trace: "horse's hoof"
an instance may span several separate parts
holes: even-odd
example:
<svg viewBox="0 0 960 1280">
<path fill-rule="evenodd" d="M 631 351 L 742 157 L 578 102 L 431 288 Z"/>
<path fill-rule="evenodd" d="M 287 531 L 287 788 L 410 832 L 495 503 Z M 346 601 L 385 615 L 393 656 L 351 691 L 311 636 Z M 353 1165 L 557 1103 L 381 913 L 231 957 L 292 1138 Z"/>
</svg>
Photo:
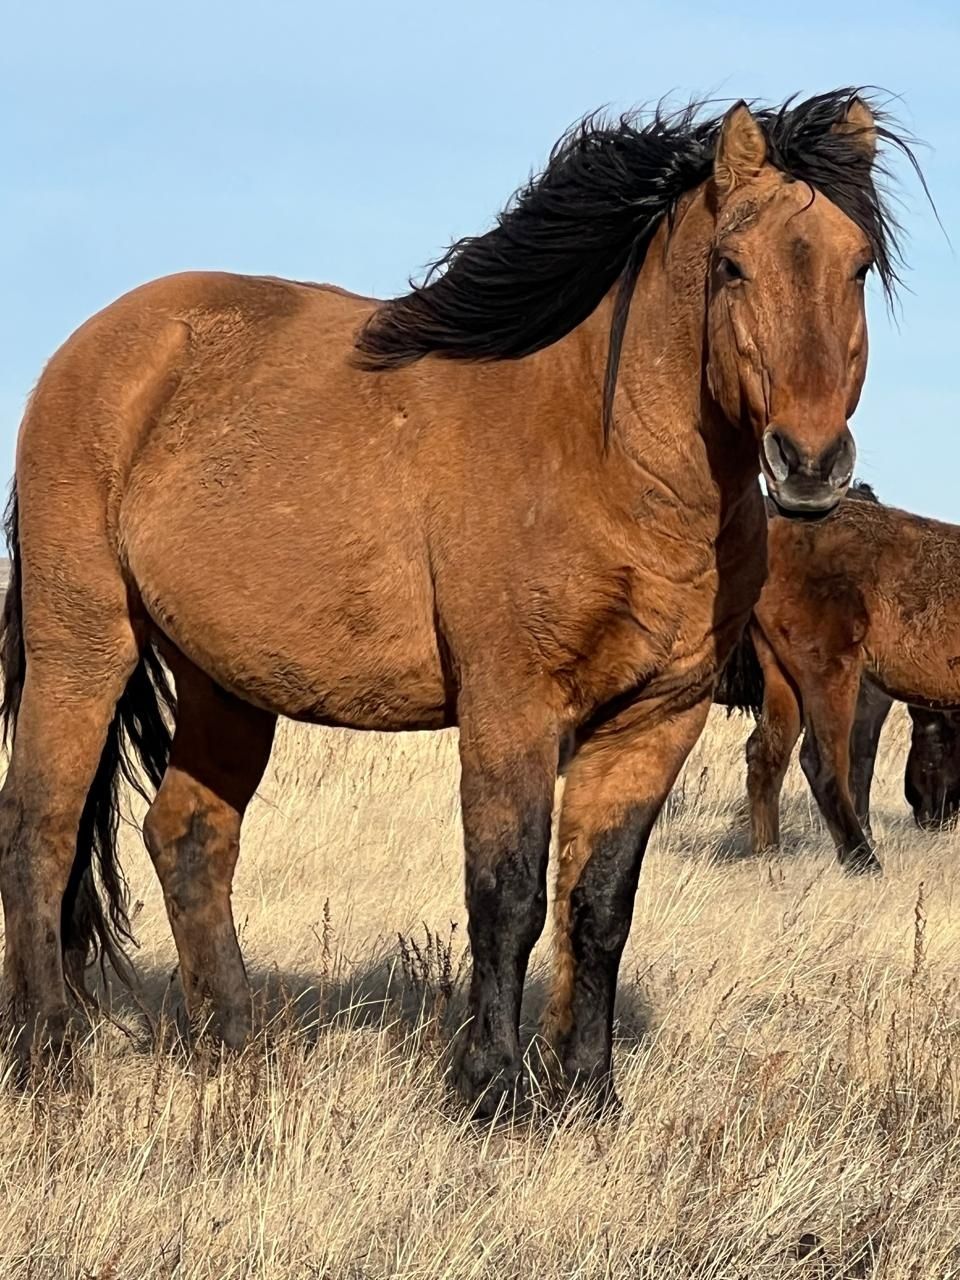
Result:
<svg viewBox="0 0 960 1280">
<path fill-rule="evenodd" d="M 488 1061 L 491 1056 L 475 1049 L 468 1049 L 460 1057 L 455 1066 L 452 1076 L 453 1087 L 466 1108 L 470 1119 L 476 1122 L 509 1121 L 525 1115 L 528 1107 L 521 1060 L 503 1062 L 501 1055 L 495 1055 L 498 1060 L 496 1066 Z"/>
<path fill-rule="evenodd" d="M 843 870 L 849 874 L 858 875 L 882 876 L 883 872 L 882 864 L 871 851 L 861 851 L 840 859 L 840 864 Z"/>
<path fill-rule="evenodd" d="M 597 1122 L 615 1120 L 623 1114 L 623 1106 L 614 1086 L 612 1075 L 609 1071 L 590 1073 L 568 1071 L 566 1075 L 565 1102 L 579 1113 Z"/>
<path fill-rule="evenodd" d="M 26 1022 L 8 1023 L 8 1051 L 11 1070 L 11 1082 L 19 1088 L 28 1088 L 39 1078 L 44 1076 L 61 1086 L 67 1086 L 75 1076 L 77 1047 L 85 1030 L 77 1014 L 68 1007 L 52 1010 L 45 1015 L 39 1015 Z"/>
<path fill-rule="evenodd" d="M 223 1057 L 229 1057 L 241 1051 L 249 1045 L 253 1035 L 252 1021 L 248 1009 L 236 1010 L 227 1009 L 204 1012 L 189 1018 L 189 1041 L 195 1045 L 203 1044 Z"/>
<path fill-rule="evenodd" d="M 567 1093 L 567 1105 L 574 1109 L 575 1114 L 593 1123 L 617 1123 L 624 1114 L 624 1107 L 613 1085 L 592 1084 L 585 1087 L 574 1087 Z"/>
</svg>

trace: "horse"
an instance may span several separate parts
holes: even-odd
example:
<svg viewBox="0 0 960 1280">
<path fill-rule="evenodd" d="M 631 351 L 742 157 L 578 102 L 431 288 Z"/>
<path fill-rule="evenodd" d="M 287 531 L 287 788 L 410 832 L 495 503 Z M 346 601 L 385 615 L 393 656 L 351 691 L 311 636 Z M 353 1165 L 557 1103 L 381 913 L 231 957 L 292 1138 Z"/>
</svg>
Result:
<svg viewBox="0 0 960 1280">
<path fill-rule="evenodd" d="M 876 179 L 887 154 L 913 151 L 867 94 L 845 89 L 778 106 L 587 118 L 567 133 L 486 233 L 456 243 L 421 284 L 385 303 L 328 285 L 217 273 L 185 273 L 142 285 L 85 322 L 49 361 L 21 422 L 8 530 L 14 563 L 1 648 L 12 758 L 0 799 L 0 888 L 6 925 L 4 974 L 17 1070 L 71 1048 L 71 999 L 97 955 L 123 974 L 129 927 L 115 840 L 119 780 L 142 784 L 150 802 L 143 833 L 166 899 L 189 1017 L 231 1047 L 251 1035 L 251 996 L 229 904 L 243 815 L 266 766 L 278 716 L 359 730 L 459 730 L 468 933 L 472 955 L 468 1022 L 456 1043 L 450 1078 L 472 1116 L 487 1117 L 524 1100 L 519 1012 L 529 954 L 546 921 L 548 852 L 561 742 L 574 735 L 560 822 L 554 970 L 547 1020 L 560 1086 L 612 1101 L 611 1045 L 617 977 L 648 834 L 708 715 L 715 678 L 757 601 L 766 568 L 761 468 L 780 511 L 822 518 L 846 493 L 856 456 L 849 427 L 867 367 L 864 283 L 872 267 L 889 293 L 901 270 L 896 227 Z"/>
<path fill-rule="evenodd" d="M 762 716 L 748 746 L 748 788 L 754 849 L 761 850 L 777 846 L 779 796 L 788 759 L 804 718 L 819 750 L 817 794 L 841 862 L 879 871 L 870 836 L 849 788 L 851 737 L 860 687 L 867 681 L 887 697 L 910 703 L 913 731 L 904 792 L 920 826 L 936 826 L 951 822 L 960 808 L 958 737 L 960 702 L 960 591 L 955 582 L 955 558 L 960 552 L 960 527 L 885 506 L 847 500 L 820 526 L 803 528 L 775 516 L 769 523 L 769 574 L 749 627 L 765 684 Z"/>
<path fill-rule="evenodd" d="M 941 828 L 953 824 L 960 809 L 960 723 L 956 713 L 908 706 L 913 726 L 903 789 L 917 825 L 923 829 Z M 881 731 L 894 701 L 865 676 L 858 692 L 850 739 L 848 782 L 853 806 L 864 832 L 872 838 L 870 819 L 870 795 Z M 714 701 L 731 713 L 736 710 L 750 714 L 759 722 L 763 713 L 764 679 L 748 629 L 735 647 L 717 683 Z M 822 814 L 836 801 L 818 742 L 809 723 L 803 723 L 800 765 Z M 879 502 L 871 485 L 855 479 L 845 500 Z M 748 755 L 764 751 L 764 734 L 758 729 L 748 744 Z M 768 517 L 776 513 L 772 504 L 768 503 Z"/>
<path fill-rule="evenodd" d="M 936 710 L 912 705 L 909 709 L 913 724 L 904 780 L 904 793 L 918 826 L 926 830 L 944 830 L 955 826 L 960 815 L 960 712 L 953 710 Z"/>
</svg>

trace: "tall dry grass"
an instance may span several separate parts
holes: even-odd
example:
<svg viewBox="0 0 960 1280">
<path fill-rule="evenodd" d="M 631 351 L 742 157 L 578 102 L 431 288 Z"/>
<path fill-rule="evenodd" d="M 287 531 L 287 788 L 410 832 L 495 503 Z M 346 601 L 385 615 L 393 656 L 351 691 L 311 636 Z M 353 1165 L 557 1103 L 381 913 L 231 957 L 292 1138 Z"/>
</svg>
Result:
<svg viewBox="0 0 960 1280">
<path fill-rule="evenodd" d="M 133 831 L 125 836 L 125 858 L 139 909 L 141 1004 L 117 998 L 118 1027 L 103 1022 L 84 1055 L 89 1087 L 0 1094 L 0 1276 L 3 1280 L 306 1277 L 634 1277 L 677 1278 L 874 1277 L 935 1280 L 960 1274 L 960 1150 L 956 1116 L 960 1069 L 960 927 L 955 920 L 955 838 L 920 836 L 908 819 L 901 795 L 905 718 L 895 717 L 881 749 L 874 822 L 888 874 L 879 884 L 841 876 L 796 772 L 788 779 L 783 857 L 761 864 L 745 856 L 740 817 L 744 723 L 715 714 L 657 828 L 643 873 L 630 946 L 622 968 L 617 1064 L 624 1116 L 599 1126 L 576 1112 L 498 1131 L 467 1127 L 444 1091 L 446 1032 L 463 1014 L 464 937 L 454 738 L 444 735 L 388 739 L 286 727 L 247 825 L 234 902 L 265 1028 L 242 1058 L 225 1061 L 172 1048 L 162 1020 L 175 1007 L 174 952 L 154 878 Z M 542 996 L 546 946 L 535 954 L 525 1021 L 532 1033 Z"/>
</svg>

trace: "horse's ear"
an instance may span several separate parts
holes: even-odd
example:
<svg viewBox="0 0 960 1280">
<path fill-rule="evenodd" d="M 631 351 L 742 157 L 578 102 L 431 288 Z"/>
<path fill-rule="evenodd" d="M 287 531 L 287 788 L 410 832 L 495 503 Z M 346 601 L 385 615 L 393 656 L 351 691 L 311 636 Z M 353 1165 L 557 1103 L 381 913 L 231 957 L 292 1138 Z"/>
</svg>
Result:
<svg viewBox="0 0 960 1280">
<path fill-rule="evenodd" d="M 745 102 L 739 101 L 726 115 L 721 125 L 714 161 L 714 183 L 719 194 L 723 199 L 736 188 L 756 177 L 765 163 L 767 152 L 767 146 L 764 134 Z"/>
<path fill-rule="evenodd" d="M 855 96 L 850 101 L 843 118 L 832 126 L 832 133 L 846 136 L 849 142 L 863 153 L 866 159 L 872 163 L 877 149 L 877 132 L 876 121 L 872 110 L 864 100 Z"/>
</svg>

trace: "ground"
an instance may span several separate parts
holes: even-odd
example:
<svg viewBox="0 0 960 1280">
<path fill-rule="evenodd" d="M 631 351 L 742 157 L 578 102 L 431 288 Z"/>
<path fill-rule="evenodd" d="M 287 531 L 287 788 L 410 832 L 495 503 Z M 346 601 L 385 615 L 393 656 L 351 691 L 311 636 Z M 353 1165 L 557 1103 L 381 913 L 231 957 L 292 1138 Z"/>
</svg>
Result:
<svg viewBox="0 0 960 1280">
<path fill-rule="evenodd" d="M 648 1277 L 658 1280 L 775 1280 L 776 1276 L 937 1280 L 960 1274 L 960 1153 L 956 1117 L 960 1070 L 960 929 L 955 912 L 957 836 L 924 836 L 913 827 L 902 797 L 906 716 L 893 716 L 881 747 L 874 825 L 887 874 L 881 881 L 848 879 L 839 872 L 795 765 L 787 782 L 784 855 L 761 863 L 746 855 L 742 827 L 744 720 L 716 710 L 657 828 L 644 869 L 629 949 L 621 973 L 617 1065 L 624 1114 L 599 1126 L 577 1111 L 499 1130 L 469 1128 L 445 1092 L 446 1036 L 463 1012 L 464 936 L 455 736 L 359 736 L 286 725 L 247 825 L 235 893 L 235 910 L 266 1027 L 245 1056 L 224 1062 L 172 1048 L 161 1011 L 176 1009 L 176 958 L 155 880 L 133 827 L 124 832 L 124 857 L 137 907 L 139 1004 L 115 998 L 116 1026 L 103 1021 L 83 1053 L 85 1078 L 64 1094 L 43 1085 L 27 1098 L 0 1087 L 0 1275 L 6 1280 L 193 1278 L 499 1278 Z M 542 1000 L 547 946 L 536 951 L 525 1018 L 531 1035 Z"/>
</svg>

